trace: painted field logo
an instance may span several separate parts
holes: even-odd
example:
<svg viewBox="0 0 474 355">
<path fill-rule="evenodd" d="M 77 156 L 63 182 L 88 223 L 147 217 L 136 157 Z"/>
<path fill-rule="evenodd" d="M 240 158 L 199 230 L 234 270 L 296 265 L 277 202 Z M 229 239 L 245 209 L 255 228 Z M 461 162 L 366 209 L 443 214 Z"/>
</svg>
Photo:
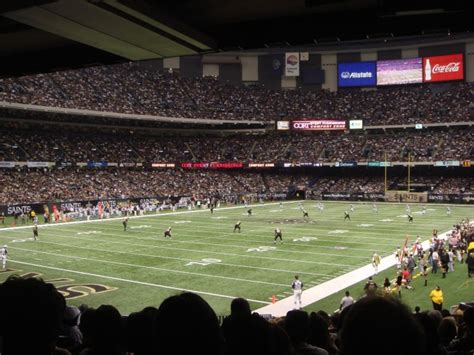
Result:
<svg viewBox="0 0 474 355">
<path fill-rule="evenodd" d="M 103 233 L 100 231 L 93 230 L 91 231 L 81 232 L 77 232 L 77 235 L 86 235 L 99 234 Z"/>
<path fill-rule="evenodd" d="M 372 227 L 375 225 L 373 224 L 359 224 L 356 226 L 361 227 Z"/>
<path fill-rule="evenodd" d="M 137 226 L 131 226 L 130 229 L 141 229 L 150 228 L 153 226 L 149 225 L 139 225 Z"/>
<path fill-rule="evenodd" d="M 66 300 L 74 299 L 87 296 L 94 294 L 100 294 L 112 291 L 117 290 L 117 288 L 104 285 L 100 284 L 76 284 L 72 285 L 57 286 L 56 289 L 66 298 Z"/>
<path fill-rule="evenodd" d="M 276 247 L 270 246 L 260 246 L 256 248 L 250 248 L 246 251 L 249 252 L 265 252 L 272 251 L 276 249 Z"/>
<path fill-rule="evenodd" d="M 186 220 L 182 220 L 180 221 L 176 221 L 173 223 L 178 224 L 185 224 L 192 223 L 192 221 Z"/>
<path fill-rule="evenodd" d="M 382 219 L 379 221 L 384 222 L 391 222 L 395 220 L 391 219 L 387 219 L 389 218 L 385 219 Z"/>
<path fill-rule="evenodd" d="M 292 240 L 295 242 L 308 242 L 319 239 L 316 237 L 299 237 L 301 238 L 296 238 Z"/>
<path fill-rule="evenodd" d="M 222 262 L 223 261 L 219 259 L 209 258 L 205 258 L 198 261 L 193 261 L 189 262 L 184 266 L 190 266 L 195 265 L 206 266 L 214 264 L 217 264 Z"/>
<path fill-rule="evenodd" d="M 68 300 L 84 297 L 94 294 L 101 294 L 103 293 L 117 290 L 118 288 L 100 284 L 89 283 L 83 284 L 78 283 L 76 284 L 69 284 L 75 280 L 67 278 L 58 278 L 54 279 L 49 279 L 45 280 L 46 283 L 50 283 L 54 284 L 57 290 Z M 32 272 L 29 272 L 21 275 L 21 277 L 26 279 L 29 278 L 38 278 L 43 275 L 40 273 Z"/>
<path fill-rule="evenodd" d="M 348 230 L 332 230 L 334 231 L 329 231 L 328 234 L 343 234 L 349 232 Z"/>
</svg>

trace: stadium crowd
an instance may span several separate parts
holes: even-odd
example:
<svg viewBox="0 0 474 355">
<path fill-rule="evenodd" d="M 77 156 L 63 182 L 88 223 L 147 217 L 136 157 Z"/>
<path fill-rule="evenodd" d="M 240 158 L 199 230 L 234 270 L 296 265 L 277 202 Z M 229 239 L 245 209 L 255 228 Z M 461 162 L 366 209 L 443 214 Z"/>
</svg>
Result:
<svg viewBox="0 0 474 355">
<path fill-rule="evenodd" d="M 94 200 L 116 198 L 120 199 L 133 198 L 179 196 L 193 196 L 198 199 L 214 197 L 222 201 L 235 202 L 237 196 L 252 194 L 267 194 L 269 199 L 272 194 L 290 194 L 295 191 L 304 190 L 317 197 L 322 193 L 384 193 L 384 177 L 359 177 L 339 175 L 335 176 L 319 176 L 308 173 L 300 174 L 288 174 L 273 172 L 222 171 L 218 170 L 190 170 L 178 169 L 160 170 L 116 168 L 99 169 L 77 168 L 50 169 L 42 168 L 22 168 L 20 169 L 0 169 L 0 204 L 6 205 L 13 204 L 53 201 Z M 421 191 L 429 191 L 434 194 L 447 193 L 459 193 L 474 194 L 474 182 L 472 178 L 462 177 L 430 177 L 419 177 L 419 185 L 423 187 Z M 402 189 L 406 190 L 406 186 L 399 186 L 406 180 L 395 177 L 389 181 L 391 189 Z"/>
<path fill-rule="evenodd" d="M 421 133 L 394 132 L 382 134 L 325 134 L 303 135 L 234 135 L 225 137 L 205 136 L 198 137 L 125 135 L 121 134 L 76 133 L 72 131 L 65 133 L 37 130 L 0 130 L 0 161 L 36 161 L 71 162 L 104 161 L 122 163 L 155 162 L 218 161 L 271 162 L 279 161 L 306 162 L 369 161 L 374 160 L 407 161 L 409 156 L 411 161 L 456 160 L 474 159 L 474 129 L 453 129 L 438 131 L 431 130 Z"/>
<path fill-rule="evenodd" d="M 46 355 L 57 354 L 104 355 L 186 354 L 233 355 L 326 355 L 392 354 L 425 355 L 470 355 L 474 349 L 474 308 L 470 307 L 452 315 L 446 309 L 411 313 L 407 307 L 390 296 L 367 296 L 331 316 L 323 311 L 307 313 L 301 310 L 289 311 L 286 316 L 268 321 L 256 313 L 251 313 L 250 306 L 246 299 L 238 298 L 232 301 L 230 315 L 220 324 L 217 316 L 207 302 L 197 294 L 186 292 L 166 298 L 158 307 L 150 306 L 124 317 L 113 305 L 102 305 L 97 308 L 67 306 L 63 295 L 57 291 L 54 285 L 35 278 L 24 279 L 13 276 L 0 285 L 0 312 L 2 319 L 0 326 L 0 352 L 4 355 L 19 354 Z"/>
<path fill-rule="evenodd" d="M 212 77 L 184 78 L 175 72 L 161 72 L 132 63 L 94 67 L 13 78 L 0 79 L 0 101 L 58 107 L 126 113 L 160 115 L 158 116 L 236 120 L 273 120 L 281 118 L 306 118 L 363 119 L 366 125 L 377 125 L 472 121 L 474 110 L 473 96 L 474 88 L 472 84 L 466 83 L 447 84 L 443 86 L 412 86 L 381 88 L 375 91 L 366 91 L 345 89 L 337 92 L 322 90 L 270 90 L 259 84 L 251 85 L 232 85 Z"/>
</svg>

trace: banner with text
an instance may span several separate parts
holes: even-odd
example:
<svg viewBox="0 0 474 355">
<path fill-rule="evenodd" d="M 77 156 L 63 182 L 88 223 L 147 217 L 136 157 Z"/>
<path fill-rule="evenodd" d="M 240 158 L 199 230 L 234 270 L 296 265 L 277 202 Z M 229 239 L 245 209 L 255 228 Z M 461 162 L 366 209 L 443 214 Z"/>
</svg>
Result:
<svg viewBox="0 0 474 355">
<path fill-rule="evenodd" d="M 338 63 L 338 87 L 348 87 L 371 86 L 375 86 L 377 82 L 376 75 L 377 75 L 376 68 L 376 62 L 372 61 L 366 62 Z"/>
<path fill-rule="evenodd" d="M 291 121 L 291 129 L 294 130 L 309 131 L 313 130 L 317 131 L 336 130 L 346 130 L 346 121 L 330 120 L 298 120 L 296 121 Z"/>
<path fill-rule="evenodd" d="M 441 81 L 464 80 L 464 69 L 463 54 L 454 54 L 450 55 L 427 57 L 423 57 L 423 82 L 437 82 Z"/>
</svg>

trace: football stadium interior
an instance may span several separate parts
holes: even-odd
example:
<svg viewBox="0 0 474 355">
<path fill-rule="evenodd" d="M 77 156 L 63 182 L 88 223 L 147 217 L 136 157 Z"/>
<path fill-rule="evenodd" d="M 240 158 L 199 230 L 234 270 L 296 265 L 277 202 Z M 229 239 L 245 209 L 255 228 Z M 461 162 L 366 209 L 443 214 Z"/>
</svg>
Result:
<svg viewBox="0 0 474 355">
<path fill-rule="evenodd" d="M 17 0 L 0 2 L 0 354 L 208 354 L 225 355 L 376 354 L 474 354 L 474 11 L 466 1 L 322 0 L 202 0 Z"/>
</svg>

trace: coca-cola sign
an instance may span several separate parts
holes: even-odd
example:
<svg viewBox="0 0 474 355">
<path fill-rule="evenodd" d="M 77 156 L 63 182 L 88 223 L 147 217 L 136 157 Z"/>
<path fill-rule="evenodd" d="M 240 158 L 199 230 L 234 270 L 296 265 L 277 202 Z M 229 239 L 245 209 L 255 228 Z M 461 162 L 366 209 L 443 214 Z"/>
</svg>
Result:
<svg viewBox="0 0 474 355">
<path fill-rule="evenodd" d="M 453 54 L 455 55 L 436 56 L 423 58 L 423 82 L 437 82 L 441 81 L 464 80 L 464 71 L 463 54 Z"/>
</svg>

